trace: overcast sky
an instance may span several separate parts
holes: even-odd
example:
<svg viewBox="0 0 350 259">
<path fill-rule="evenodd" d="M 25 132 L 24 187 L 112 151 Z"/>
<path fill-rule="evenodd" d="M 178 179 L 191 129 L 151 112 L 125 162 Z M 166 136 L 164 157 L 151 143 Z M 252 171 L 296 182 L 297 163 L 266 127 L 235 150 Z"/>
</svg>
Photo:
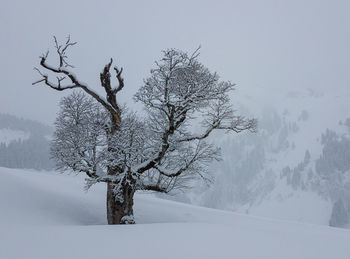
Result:
<svg viewBox="0 0 350 259">
<path fill-rule="evenodd" d="M 1 46 L 0 51 L 0 112 L 13 114 L 50 123 L 55 119 L 58 101 L 66 93 L 60 93 L 43 86 L 31 86 L 31 82 L 38 78 L 32 68 L 39 63 L 39 55 L 49 49 L 53 50 L 52 38 L 53 34 L 63 41 L 68 34 L 78 43 L 69 53 L 70 62 L 76 67 L 75 72 L 81 81 L 88 83 L 90 87 L 100 90 L 99 81 L 99 73 L 109 58 L 113 57 L 117 64 L 124 67 L 125 90 L 118 101 L 132 103 L 131 98 L 149 72 L 155 60 L 160 58 L 162 49 L 173 47 L 187 51 L 193 51 L 201 44 L 201 59 L 206 66 L 222 75 L 223 79 L 228 79 L 238 84 L 240 91 L 267 93 L 259 97 L 267 99 L 272 91 L 302 90 L 309 88 L 334 92 L 349 88 L 350 76 L 350 1 L 317 0 L 283 1 L 262 0 L 256 1 L 189 1 L 176 0 L 170 1 L 47 1 L 27 1 L 1 0 L 0 17 Z"/>
</svg>

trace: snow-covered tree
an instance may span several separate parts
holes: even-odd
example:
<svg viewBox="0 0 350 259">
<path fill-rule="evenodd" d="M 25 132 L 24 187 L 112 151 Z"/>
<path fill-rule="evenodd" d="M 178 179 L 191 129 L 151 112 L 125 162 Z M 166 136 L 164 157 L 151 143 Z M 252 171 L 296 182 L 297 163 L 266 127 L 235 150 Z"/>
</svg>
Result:
<svg viewBox="0 0 350 259">
<path fill-rule="evenodd" d="M 101 84 L 106 94 L 106 98 L 100 95 L 78 79 L 71 70 L 72 66 L 68 64 L 66 52 L 69 47 L 76 44 L 69 39 L 60 46 L 55 37 L 55 46 L 59 61 L 58 67 L 47 64 L 48 53 L 41 56 L 40 63 L 41 67 L 50 73 L 56 75 L 57 82 L 49 81 L 49 75 L 36 68 L 42 78 L 33 84 L 42 83 L 56 90 L 81 89 L 85 94 L 75 92 L 62 100 L 60 113 L 56 122 L 56 130 L 52 146 L 52 153 L 59 169 L 85 173 L 88 177 L 87 186 L 100 182 L 107 182 L 107 219 L 109 224 L 117 224 L 134 223 L 133 214 L 133 195 L 138 190 L 146 190 L 167 193 L 176 188 L 184 188 L 191 179 L 197 178 L 208 179 L 207 166 L 214 160 L 220 159 L 220 152 L 217 147 L 205 141 L 215 130 L 237 133 L 246 130 L 255 131 L 257 121 L 236 115 L 230 103 L 229 93 L 235 88 L 233 83 L 220 81 L 217 73 L 212 73 L 198 61 L 199 49 L 190 55 L 178 50 L 172 49 L 163 51 L 163 58 L 156 63 L 149 76 L 135 95 L 135 101 L 143 103 L 147 115 L 142 117 L 121 107 L 117 102 L 116 95 L 124 86 L 122 75 L 122 69 L 114 68 L 118 86 L 112 87 L 111 74 L 112 58 L 100 74 Z M 193 125 L 200 126 L 200 130 L 193 131 Z M 70 80 L 68 84 L 62 84 L 65 79 Z"/>
</svg>

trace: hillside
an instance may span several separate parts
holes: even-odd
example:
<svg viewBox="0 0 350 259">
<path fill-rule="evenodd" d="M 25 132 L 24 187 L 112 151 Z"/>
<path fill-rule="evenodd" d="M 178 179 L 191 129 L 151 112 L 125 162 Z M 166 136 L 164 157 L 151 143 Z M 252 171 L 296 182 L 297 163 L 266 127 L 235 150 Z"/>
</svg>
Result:
<svg viewBox="0 0 350 259">
<path fill-rule="evenodd" d="M 271 93 L 271 101 L 269 106 L 259 97 L 264 95 L 254 88 L 254 93 L 237 92 L 237 106 L 250 117 L 256 116 L 259 122 L 258 133 L 231 135 L 217 134 L 212 140 L 222 148 L 223 160 L 213 164 L 210 170 L 214 181 L 211 186 L 203 185 L 199 182 L 194 183 L 194 189 L 185 193 L 175 193 L 165 198 L 217 209 L 221 209 L 258 216 L 316 224 L 350 228 L 350 113 L 344 109 L 350 96 L 348 90 L 341 93 L 322 93 L 310 89 L 284 93 Z M 18 168 L 53 169 L 53 162 L 49 160 L 49 143 L 47 137 L 53 129 L 39 123 L 28 120 L 19 119 L 13 116 L 0 114 L 0 166 Z M 241 107 L 238 103 L 245 103 Z"/>
<path fill-rule="evenodd" d="M 350 214 L 350 113 L 345 108 L 350 96 L 350 91 L 321 93 L 311 89 L 283 93 L 271 92 L 269 106 L 265 95 L 256 88 L 252 93 L 241 94 L 236 98 L 238 103 L 245 103 L 242 107 L 238 109 L 258 118 L 259 125 L 257 134 L 241 134 L 233 136 L 225 135 L 216 136 L 214 141 L 222 146 L 223 159 L 211 167 L 215 184 L 209 187 L 196 184 L 196 188 L 190 193 L 177 195 L 177 199 L 198 205 L 256 215 L 323 225 L 329 224 L 339 227 L 349 227 Z"/>
<path fill-rule="evenodd" d="M 53 163 L 50 159 L 49 150 L 49 139 L 52 133 L 52 129 L 50 127 L 38 122 L 30 120 L 22 119 L 12 115 L 0 113 L 0 166 L 12 168 L 27 168 L 40 170 L 44 169 L 48 170 L 53 168 Z"/>
<path fill-rule="evenodd" d="M 158 199 L 150 195 L 140 194 L 136 196 L 135 204 L 136 225 L 126 226 L 105 226 L 105 189 L 103 185 L 97 185 L 88 192 L 84 194 L 82 177 L 79 176 L 0 168 L 0 210 L 1 214 L 0 225 L 0 259 L 19 258 L 33 259 L 90 258 L 189 258 L 193 259 L 216 258 L 259 258 L 276 259 L 285 258 L 298 259 L 348 258 L 350 251 L 349 243 L 350 231 L 342 229 L 261 218 L 199 207 Z"/>
</svg>

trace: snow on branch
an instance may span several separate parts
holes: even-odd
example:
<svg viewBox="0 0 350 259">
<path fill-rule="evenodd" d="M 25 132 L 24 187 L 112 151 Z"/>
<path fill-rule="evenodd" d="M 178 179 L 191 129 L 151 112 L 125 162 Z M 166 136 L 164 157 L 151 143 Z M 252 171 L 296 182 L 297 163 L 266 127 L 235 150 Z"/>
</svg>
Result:
<svg viewBox="0 0 350 259">
<path fill-rule="evenodd" d="M 151 76 L 145 80 L 145 85 L 135 94 L 135 100 L 144 104 L 149 114 L 149 119 L 153 122 L 150 127 L 153 134 L 159 137 L 157 146 L 153 153 L 154 157 L 145 161 L 137 170 L 140 175 L 154 169 L 163 177 L 174 178 L 197 171 L 202 170 L 204 164 L 217 158 L 217 150 L 213 148 L 198 160 L 195 155 L 192 160 L 188 159 L 191 155 L 185 158 L 178 154 L 179 150 L 185 147 L 194 155 L 199 141 L 205 144 L 204 140 L 208 138 L 214 130 L 237 133 L 247 130 L 255 132 L 257 124 L 256 119 L 249 119 L 236 115 L 230 103 L 229 92 L 233 90 L 235 85 L 229 82 L 220 81 L 217 73 L 212 73 L 198 61 L 199 53 L 199 47 L 193 54 L 189 55 L 181 51 L 170 49 L 163 52 L 164 56 L 151 71 Z M 202 133 L 191 133 L 190 128 L 197 120 L 201 120 Z M 173 166 L 168 166 L 171 160 Z M 188 161 L 184 165 L 182 161 Z M 168 164 L 165 168 L 162 164 Z"/>
<path fill-rule="evenodd" d="M 221 156 L 220 149 L 206 141 L 214 131 L 222 130 L 227 133 L 238 133 L 246 130 L 254 132 L 256 128 L 256 120 L 237 115 L 230 102 L 229 93 L 234 90 L 235 85 L 228 81 L 221 81 L 217 72 L 212 72 L 199 61 L 200 47 L 190 54 L 174 49 L 163 50 L 163 58 L 155 63 L 155 66 L 141 88 L 135 94 L 134 99 L 143 104 L 146 110 L 146 116 L 140 117 L 135 113 L 119 106 L 115 95 L 124 88 L 123 68 L 113 67 L 117 84 L 113 86 L 111 74 L 113 58 L 105 65 L 100 73 L 100 83 L 105 93 L 105 97 L 100 95 L 79 80 L 72 70 L 74 67 L 68 63 L 67 49 L 77 44 L 69 38 L 61 45 L 54 36 L 54 44 L 58 58 L 58 65 L 47 64 L 48 52 L 40 56 L 40 68 L 34 68 L 41 78 L 32 84 L 43 84 L 55 90 L 82 89 L 62 99 L 50 152 L 56 161 L 57 169 L 73 171 L 86 174 L 86 189 L 99 182 L 107 182 L 107 218 L 109 224 L 117 224 L 134 223 L 132 206 L 134 193 L 139 190 L 167 193 L 173 190 L 189 188 L 194 179 L 198 178 L 210 183 L 211 179 L 208 169 L 211 162 L 220 160 Z"/>
<path fill-rule="evenodd" d="M 192 179 L 200 178 L 210 182 L 208 167 L 211 162 L 220 160 L 220 149 L 206 141 L 214 131 L 222 130 L 227 133 L 238 133 L 246 130 L 254 132 L 256 128 L 256 120 L 237 115 L 230 102 L 229 93 L 235 89 L 231 82 L 221 81 L 217 73 L 211 71 L 199 62 L 199 48 L 191 54 L 174 49 L 164 50 L 162 59 L 157 62 L 143 85 L 134 96 L 135 100 L 142 103 L 146 109 L 147 115 L 141 118 L 135 113 L 118 106 L 116 94 L 124 88 L 123 69 L 114 67 L 117 85 L 113 86 L 111 76 L 112 58 L 104 67 L 100 73 L 100 83 L 106 94 L 106 99 L 97 94 L 86 85 L 80 82 L 76 76 L 69 70 L 73 67 L 68 65 L 66 51 L 74 44 L 68 39 L 65 44 L 60 45 L 55 37 L 55 45 L 59 58 L 59 63 L 57 67 L 47 64 L 48 54 L 42 55 L 40 63 L 41 67 L 47 71 L 56 75 L 56 83 L 49 81 L 49 76 L 35 68 L 42 78 L 35 83 L 43 82 L 50 87 L 60 91 L 73 88 L 81 88 L 87 95 L 75 93 L 63 99 L 61 106 L 61 111 L 56 123 L 56 129 L 51 152 L 55 158 L 60 169 L 64 170 L 68 169 L 84 173 L 88 176 L 87 187 L 98 182 L 105 182 L 112 184 L 114 195 L 122 203 L 125 190 L 146 190 L 166 193 L 178 188 L 186 188 Z M 63 85 L 64 80 L 70 80 L 70 84 Z M 194 125 L 198 126 L 194 132 Z"/>
<path fill-rule="evenodd" d="M 59 91 L 63 91 L 69 89 L 80 88 L 96 100 L 109 111 L 116 125 L 120 124 L 120 110 L 116 100 L 116 93 L 120 91 L 124 86 L 124 81 L 121 74 L 123 69 L 118 70 L 117 67 L 114 68 L 119 85 L 113 89 L 111 88 L 110 75 L 109 71 L 113 61 L 111 60 L 105 67 L 103 71 L 100 75 L 102 87 L 105 89 L 107 99 L 97 93 L 79 80 L 75 74 L 69 69 L 74 67 L 70 64 L 68 62 L 67 50 L 71 47 L 77 44 L 77 42 L 72 42 L 69 35 L 64 44 L 60 44 L 54 35 L 54 43 L 58 58 L 58 66 L 54 66 L 47 63 L 49 52 L 47 52 L 40 56 L 40 65 L 43 69 L 56 75 L 56 81 L 55 83 L 49 80 L 49 75 L 42 72 L 39 68 L 35 67 L 34 69 L 42 78 L 32 83 L 32 85 L 43 83 L 53 89 Z M 72 84 L 63 85 L 62 82 L 67 79 Z M 111 129 L 115 131 L 115 128 Z"/>
</svg>

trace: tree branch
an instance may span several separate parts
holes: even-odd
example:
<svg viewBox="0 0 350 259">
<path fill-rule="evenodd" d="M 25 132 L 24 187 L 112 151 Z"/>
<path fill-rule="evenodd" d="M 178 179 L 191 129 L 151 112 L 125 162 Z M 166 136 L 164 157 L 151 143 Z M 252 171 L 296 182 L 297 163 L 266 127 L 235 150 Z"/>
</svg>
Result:
<svg viewBox="0 0 350 259">
<path fill-rule="evenodd" d="M 100 75 L 101 83 L 104 88 L 107 95 L 107 100 L 102 97 L 92 90 L 86 85 L 80 82 L 76 76 L 70 71 L 65 68 L 70 67 L 74 67 L 66 61 L 67 57 L 66 52 L 69 47 L 73 46 L 78 42 L 71 42 L 69 35 L 66 42 L 62 45 L 59 44 L 55 36 L 54 37 L 55 46 L 59 59 L 59 67 L 54 67 L 50 65 L 46 62 L 49 52 L 40 56 L 40 65 L 47 70 L 56 74 L 61 74 L 65 76 L 57 76 L 57 82 L 56 84 L 49 81 L 48 75 L 42 73 L 38 68 L 33 68 L 38 72 L 42 78 L 32 83 L 34 85 L 43 82 L 49 87 L 58 91 L 61 91 L 69 89 L 80 88 L 95 99 L 109 111 L 111 115 L 112 121 L 114 126 L 115 124 L 113 131 L 121 123 L 120 112 L 119 106 L 117 104 L 115 94 L 119 91 L 124 87 L 124 82 L 121 76 L 122 70 L 116 70 L 119 84 L 118 88 L 111 90 L 110 75 L 109 71 L 112 64 L 112 59 L 105 67 L 103 71 Z M 65 78 L 69 78 L 73 85 L 68 85 L 64 86 L 60 84 Z"/>
<path fill-rule="evenodd" d="M 240 118 L 235 121 L 231 122 L 231 125 L 224 126 L 219 123 L 215 124 L 215 123 L 210 126 L 203 134 L 182 139 L 178 140 L 178 142 L 188 142 L 196 140 L 202 140 L 208 137 L 215 130 L 223 130 L 232 131 L 236 133 L 239 133 L 243 131 L 248 130 L 253 133 L 256 132 L 257 125 L 257 121 L 256 119 L 244 120 L 243 118 L 239 117 Z"/>
<path fill-rule="evenodd" d="M 163 188 L 157 185 L 144 185 L 143 187 L 142 185 L 142 190 L 151 191 L 159 192 L 164 193 L 168 193 L 169 191 L 165 188 Z"/>
<path fill-rule="evenodd" d="M 123 89 L 124 85 L 124 80 L 121 76 L 122 72 L 123 72 L 123 68 L 121 67 L 120 71 L 115 65 L 114 69 L 116 72 L 116 77 L 118 81 L 118 87 L 114 88 L 112 92 L 114 93 L 112 94 L 116 94 Z"/>
</svg>

